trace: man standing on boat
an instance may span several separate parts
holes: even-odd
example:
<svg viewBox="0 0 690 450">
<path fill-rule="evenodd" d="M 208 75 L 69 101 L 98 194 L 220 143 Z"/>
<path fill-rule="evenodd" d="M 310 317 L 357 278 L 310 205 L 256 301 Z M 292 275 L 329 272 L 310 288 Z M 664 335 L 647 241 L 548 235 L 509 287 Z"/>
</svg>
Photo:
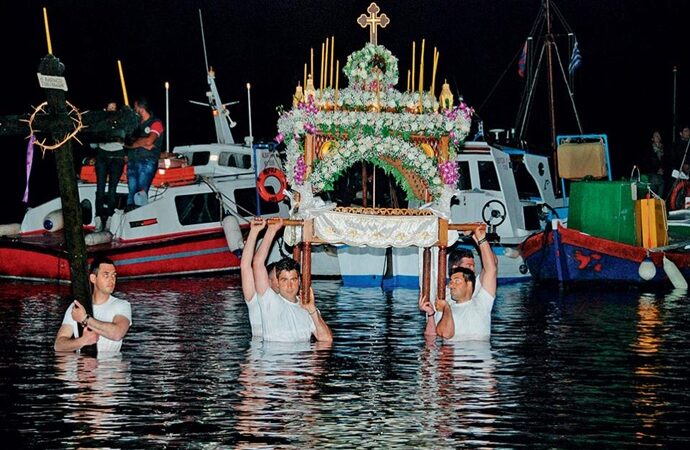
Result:
<svg viewBox="0 0 690 450">
<path fill-rule="evenodd" d="M 300 285 L 300 265 L 291 258 L 284 258 L 275 264 L 275 268 L 278 284 L 278 294 L 270 288 L 269 275 L 264 264 L 277 231 L 284 225 L 281 219 L 269 225 L 263 240 L 256 253 L 252 264 L 256 289 L 261 313 L 263 340 L 268 341 L 281 341 L 285 342 L 306 341 L 310 340 L 313 335 L 317 341 L 329 342 L 333 340 L 331 330 L 321 316 L 320 312 L 316 307 L 312 289 L 302 302 L 299 297 Z"/>
<path fill-rule="evenodd" d="M 134 133 L 134 141 L 128 147 L 127 173 L 129 192 L 127 203 L 128 209 L 148 203 L 148 192 L 158 167 L 158 160 L 161 152 L 163 129 L 163 122 L 152 114 L 147 99 L 140 98 L 134 104 L 135 111 L 140 117 L 140 125 Z"/>
<path fill-rule="evenodd" d="M 89 279 L 93 286 L 92 301 L 94 315 L 90 316 L 80 302 L 76 300 L 69 306 L 64 316 L 62 324 L 58 331 L 54 345 L 54 349 L 61 352 L 74 351 L 88 345 L 97 344 L 98 354 L 113 352 L 119 352 L 124 338 L 131 325 L 131 307 L 130 303 L 112 296 L 116 283 L 116 269 L 112 261 L 106 258 L 97 258 L 91 263 Z M 83 335 L 79 337 L 78 324 L 83 326 Z"/>
<path fill-rule="evenodd" d="M 484 224 L 475 230 L 472 236 L 480 250 L 483 266 L 479 284 L 476 280 L 476 276 L 473 270 L 459 265 L 449 267 L 450 283 L 450 300 L 437 300 L 435 309 L 426 298 L 420 296 L 419 308 L 427 313 L 427 324 L 424 335 L 439 335 L 445 339 L 460 340 L 489 340 L 491 327 L 491 312 L 496 294 L 497 278 L 497 260 L 486 237 L 486 225 Z M 436 311 L 440 312 L 441 316 L 439 320 L 435 320 Z M 481 285 L 475 290 L 477 284 Z"/>
<path fill-rule="evenodd" d="M 252 266 L 257 239 L 259 234 L 266 226 L 266 220 L 256 216 L 250 224 L 250 229 L 243 250 L 240 264 L 243 295 L 248 308 L 248 313 L 253 337 L 262 336 L 262 324 L 261 315 Z M 271 263 L 266 268 L 269 278 L 270 287 L 275 293 L 278 289 L 278 283 L 275 274 L 275 264 Z M 269 236 L 271 242 L 274 236 Z"/>
<path fill-rule="evenodd" d="M 97 183 L 96 196 L 96 231 L 101 231 L 109 228 L 108 220 L 113 214 L 116 203 L 116 190 L 125 165 L 125 153 L 123 145 L 124 131 L 121 136 L 113 136 L 109 142 L 96 144 L 97 152 L 95 166 Z M 111 112 L 117 112 L 117 103 L 111 102 L 106 106 L 106 111 Z M 108 187 L 106 195 L 106 182 Z"/>
</svg>

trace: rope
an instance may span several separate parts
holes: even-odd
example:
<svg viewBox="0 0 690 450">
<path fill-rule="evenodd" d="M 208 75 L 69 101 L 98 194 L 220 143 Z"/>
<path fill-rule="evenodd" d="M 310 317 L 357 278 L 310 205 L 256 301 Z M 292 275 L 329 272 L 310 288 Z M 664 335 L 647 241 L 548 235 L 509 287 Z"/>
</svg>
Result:
<svg viewBox="0 0 690 450">
<path fill-rule="evenodd" d="M 564 82 L 568 91 L 569 96 L 573 110 L 577 123 L 580 134 L 584 134 L 582 126 L 579 117 L 575 104 L 574 99 L 574 95 L 572 91 L 568 82 L 558 48 L 555 44 L 554 46 L 555 52 L 558 59 L 559 65 Z"/>
</svg>

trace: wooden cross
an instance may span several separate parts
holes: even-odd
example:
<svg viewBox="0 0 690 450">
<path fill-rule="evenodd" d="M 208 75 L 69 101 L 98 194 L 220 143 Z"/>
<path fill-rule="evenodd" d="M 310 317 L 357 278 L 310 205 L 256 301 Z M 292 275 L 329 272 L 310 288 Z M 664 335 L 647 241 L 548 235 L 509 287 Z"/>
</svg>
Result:
<svg viewBox="0 0 690 450">
<path fill-rule="evenodd" d="M 367 9 L 369 16 L 363 14 L 357 19 L 357 23 L 363 28 L 370 27 L 370 43 L 376 45 L 377 45 L 377 27 L 385 28 L 390 22 L 390 20 L 385 13 L 380 16 L 378 16 L 380 9 L 376 3 L 372 2 Z"/>
<path fill-rule="evenodd" d="M 62 143 L 55 151 L 55 156 L 64 224 L 65 248 L 67 252 L 71 274 L 72 299 L 76 298 L 81 302 L 90 314 L 92 314 L 90 288 L 87 271 L 88 267 L 87 254 L 82 224 L 82 214 L 74 166 L 71 141 L 65 137 L 75 132 L 73 119 L 69 116 L 65 94 L 66 83 L 63 76 L 65 68 L 58 58 L 50 53 L 41 60 L 38 68 L 39 78 L 44 77 L 62 82 L 52 86 L 44 86 L 47 100 L 45 114 L 19 115 L 0 117 L 0 136 L 21 134 L 25 136 L 31 132 L 39 133 L 44 136 L 51 136 L 53 141 Z M 123 130 L 129 135 L 138 125 L 137 115 L 129 108 L 123 108 L 116 113 L 98 112 L 81 114 L 81 125 L 95 136 L 111 133 L 115 130 Z"/>
</svg>

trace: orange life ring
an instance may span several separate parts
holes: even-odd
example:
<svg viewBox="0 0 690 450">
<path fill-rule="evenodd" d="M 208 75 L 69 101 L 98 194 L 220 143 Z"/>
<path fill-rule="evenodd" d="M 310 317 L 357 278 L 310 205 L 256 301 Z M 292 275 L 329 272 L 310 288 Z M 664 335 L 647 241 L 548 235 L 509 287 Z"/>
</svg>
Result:
<svg viewBox="0 0 690 450">
<path fill-rule="evenodd" d="M 257 179 L 257 188 L 260 196 L 263 200 L 271 202 L 281 202 L 285 197 L 284 191 L 287 186 L 287 181 L 284 173 L 279 169 L 275 167 L 268 167 L 260 172 Z M 273 177 L 277 179 L 280 184 L 280 186 L 277 193 L 270 193 L 267 189 L 266 182 L 269 177 Z"/>
<path fill-rule="evenodd" d="M 690 196 L 690 183 L 686 180 L 678 181 L 675 184 L 672 189 L 671 193 L 669 197 L 668 206 L 670 211 L 681 209 L 685 208 L 685 197 Z"/>
</svg>

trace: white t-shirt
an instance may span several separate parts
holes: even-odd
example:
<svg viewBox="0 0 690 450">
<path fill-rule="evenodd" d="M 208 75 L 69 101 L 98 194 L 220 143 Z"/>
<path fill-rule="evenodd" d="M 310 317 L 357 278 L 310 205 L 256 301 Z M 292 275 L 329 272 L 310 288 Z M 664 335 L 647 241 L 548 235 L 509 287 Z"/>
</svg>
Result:
<svg viewBox="0 0 690 450">
<path fill-rule="evenodd" d="M 129 302 L 117 298 L 111 295 L 104 304 L 93 305 L 93 317 L 99 321 L 112 323 L 115 316 L 120 315 L 126 317 L 131 325 L 132 324 L 131 311 L 131 306 Z M 97 350 L 99 354 L 102 352 L 119 352 L 122 344 L 122 340 L 116 341 L 111 340 L 103 336 L 99 336 L 97 343 Z M 62 324 L 72 326 L 74 336 L 79 337 L 78 325 L 76 321 L 72 319 L 72 310 L 74 305 L 72 302 L 65 313 Z"/>
<path fill-rule="evenodd" d="M 476 276 L 473 294 L 473 296 L 476 296 L 481 288 L 481 284 L 480 277 Z M 435 302 L 432 302 L 432 308 L 434 308 L 435 314 L 434 318 L 436 325 L 440 321 L 442 317 L 442 313 L 435 310 Z M 446 287 L 446 291 L 445 300 L 452 304 L 455 302 L 451 299 L 451 294 L 449 285 L 447 282 Z"/>
<path fill-rule="evenodd" d="M 262 336 L 262 327 L 261 312 L 257 293 L 254 293 L 253 297 L 249 301 L 245 301 L 247 305 L 249 318 L 252 334 L 252 336 Z"/>
<path fill-rule="evenodd" d="M 494 301 L 494 297 L 485 290 L 482 287 L 469 301 L 458 303 L 450 299 L 449 304 L 450 304 L 453 316 L 455 334 L 450 340 L 457 341 L 480 340 L 489 340 L 491 332 L 491 313 Z"/>
<path fill-rule="evenodd" d="M 306 341 L 310 341 L 312 335 L 316 330 L 315 325 L 308 312 L 297 303 L 293 303 L 279 295 L 269 288 L 264 294 L 258 296 L 261 313 L 262 334 L 264 341 L 295 342 Z"/>
</svg>

